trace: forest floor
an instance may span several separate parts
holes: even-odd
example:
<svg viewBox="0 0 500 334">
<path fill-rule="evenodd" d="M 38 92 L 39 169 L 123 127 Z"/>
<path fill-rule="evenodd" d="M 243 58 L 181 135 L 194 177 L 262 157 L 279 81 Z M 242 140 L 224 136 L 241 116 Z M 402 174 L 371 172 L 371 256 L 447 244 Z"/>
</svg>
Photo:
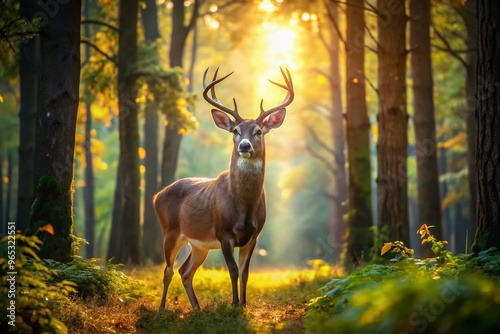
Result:
<svg viewBox="0 0 500 334">
<path fill-rule="evenodd" d="M 225 270 L 199 268 L 194 279 L 194 286 L 202 311 L 192 311 L 178 273 L 174 275 L 167 298 L 167 310 L 158 313 L 158 306 L 161 295 L 163 266 L 149 266 L 140 268 L 124 270 L 128 276 L 143 282 L 144 297 L 137 300 L 125 300 L 117 296 L 104 302 L 99 300 L 73 300 L 72 307 L 58 315 L 66 325 L 70 333 L 207 333 L 304 333 L 303 322 L 307 305 L 312 299 L 321 295 L 320 288 L 334 276 L 333 268 L 326 266 L 318 266 L 314 269 L 302 270 L 293 269 L 283 270 L 251 270 L 249 279 L 246 308 L 230 306 L 231 292 L 229 273 Z M 67 313 L 78 310 L 78 317 Z"/>
</svg>

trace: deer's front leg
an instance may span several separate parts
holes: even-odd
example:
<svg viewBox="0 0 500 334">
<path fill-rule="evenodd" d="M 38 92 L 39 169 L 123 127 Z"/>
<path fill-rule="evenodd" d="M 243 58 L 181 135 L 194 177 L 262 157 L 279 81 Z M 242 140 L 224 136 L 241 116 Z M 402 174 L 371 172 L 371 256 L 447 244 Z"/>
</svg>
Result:
<svg viewBox="0 0 500 334">
<path fill-rule="evenodd" d="M 240 288 L 240 305 L 245 306 L 246 304 L 246 290 L 248 278 L 249 270 L 249 265 L 256 243 L 256 238 L 252 238 L 245 246 L 241 247 L 240 246 L 239 257 L 238 261 L 239 263 Z"/>
<path fill-rule="evenodd" d="M 230 239 L 226 239 L 221 242 L 221 247 L 230 275 L 232 286 L 233 297 L 232 304 L 237 306 L 239 302 L 238 291 L 238 267 L 234 258 L 234 241 Z"/>
</svg>

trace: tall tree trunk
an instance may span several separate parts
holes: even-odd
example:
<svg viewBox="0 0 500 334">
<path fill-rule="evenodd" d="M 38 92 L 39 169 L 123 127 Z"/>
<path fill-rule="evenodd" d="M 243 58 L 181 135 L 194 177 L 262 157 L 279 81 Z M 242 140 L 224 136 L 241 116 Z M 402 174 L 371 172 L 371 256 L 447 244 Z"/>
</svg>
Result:
<svg viewBox="0 0 500 334">
<path fill-rule="evenodd" d="M 85 230 L 85 238 L 88 243 L 85 249 L 85 255 L 88 259 L 94 257 L 95 239 L 95 227 L 96 223 L 95 212 L 95 202 L 94 198 L 95 192 L 94 178 L 93 163 L 93 159 L 91 150 L 92 144 L 92 124 L 91 101 L 86 101 L 85 104 L 86 115 L 84 148 L 86 165 L 85 168 L 85 186 L 83 190 L 84 194 Z M 84 16 L 87 20 L 89 18 L 90 0 L 86 0 L 84 6 Z M 89 45 L 85 45 L 85 62 L 88 62 L 90 58 L 90 49 Z M 87 23 L 84 27 L 84 36 L 89 39 L 90 36 L 90 27 Z"/>
<path fill-rule="evenodd" d="M 384 226 L 388 226 L 388 236 L 391 241 L 399 240 L 408 245 L 409 241 L 407 180 L 408 121 L 406 94 L 406 56 L 405 35 L 407 19 L 404 0 L 377 0 L 378 12 L 378 55 L 379 59 L 378 76 L 379 110 L 378 117 L 377 168 L 378 172 L 377 183 L 377 223 L 380 229 Z"/>
<path fill-rule="evenodd" d="M 117 262 L 139 264 L 140 260 L 140 199 L 141 191 L 140 187 L 139 152 L 138 107 L 135 100 L 137 95 L 136 75 L 133 70 L 137 59 L 137 34 L 138 0 L 121 0 L 119 11 L 119 25 L 120 33 L 119 40 L 118 73 L 119 122 L 120 156 L 119 160 L 123 185 L 121 231 L 121 248 Z"/>
<path fill-rule="evenodd" d="M 347 210 L 345 204 L 347 193 L 346 163 L 345 152 L 344 122 L 342 101 L 341 80 L 339 54 L 340 56 L 340 39 L 338 34 L 333 25 L 338 25 L 339 19 L 339 10 L 337 5 L 328 0 L 327 4 L 331 19 L 336 21 L 330 23 L 330 39 L 328 47 L 330 71 L 329 76 L 331 104 L 330 125 L 332 132 L 332 141 L 333 163 L 332 167 L 334 171 L 333 186 L 333 197 L 331 201 L 331 211 L 329 233 L 329 240 L 333 253 L 333 259 L 337 261 L 342 252 L 346 230 L 346 225 L 344 220 L 344 216 Z"/>
<path fill-rule="evenodd" d="M 466 102 L 464 111 L 466 115 L 467 149 L 468 180 L 470 197 L 470 219 L 461 229 L 467 232 L 457 236 L 457 240 L 463 245 L 468 234 L 468 240 L 467 249 L 471 249 L 472 237 L 475 233 L 476 225 L 476 207 L 477 203 L 476 194 L 476 125 L 475 113 L 477 53 L 477 14 L 476 12 L 477 0 L 468 0 L 465 5 L 459 4 L 455 6 L 463 21 L 466 28 L 467 36 L 466 44 L 469 51 L 466 55 L 465 59 L 466 77 L 465 88 Z"/>
<path fill-rule="evenodd" d="M 473 249 L 475 253 L 493 247 L 500 248 L 500 131 L 500 84 L 500 40 L 497 36 L 500 36 L 500 2 L 495 0 L 478 1 L 477 9 L 478 27 L 478 48 L 476 90 L 476 111 L 477 131 L 476 164 L 477 205 L 476 210 L 477 229 Z"/>
<path fill-rule="evenodd" d="M 156 101 L 160 98 L 157 93 L 153 90 L 154 100 L 148 100 L 145 112 L 144 135 L 144 143 L 146 152 L 145 163 L 146 170 L 145 177 L 144 207 L 143 218 L 143 244 L 144 258 L 152 260 L 154 264 L 163 262 L 162 245 L 162 234 L 160 226 L 157 221 L 152 201 L 153 196 L 158 190 L 158 162 L 158 154 L 159 150 L 158 145 L 158 137 L 159 111 Z M 146 6 L 142 11 L 142 22 L 144 29 L 145 39 L 146 43 L 151 44 L 161 37 L 158 28 L 158 18 L 156 0 L 146 0 Z M 153 62 L 158 62 L 158 56 Z M 153 83 L 150 87 L 154 87 Z"/>
<path fill-rule="evenodd" d="M 450 238 L 453 232 L 456 236 L 455 227 L 456 226 L 452 226 L 451 212 L 449 207 L 445 207 L 442 211 L 443 232 L 443 236 L 444 240 L 450 241 Z M 446 148 L 440 146 L 438 155 L 439 161 L 438 165 L 439 171 L 439 175 L 442 176 L 449 172 L 448 167 L 448 161 L 447 156 L 448 152 Z M 447 180 L 445 178 L 440 185 L 440 198 L 445 198 L 448 193 L 448 188 L 449 188 Z M 465 248 L 460 248 L 458 243 L 452 244 L 455 249 L 463 249 Z"/>
<path fill-rule="evenodd" d="M 112 213 L 112 221 L 107 252 L 107 259 L 112 261 L 113 263 L 117 263 L 117 260 L 120 256 L 122 241 L 122 235 L 121 228 L 122 230 L 123 206 L 123 193 L 122 174 L 120 164 L 117 169 L 115 189 L 114 196 L 113 208 Z"/>
<path fill-rule="evenodd" d="M 433 95 L 433 82 L 430 41 L 431 0 L 410 0 L 410 14 L 412 18 L 410 26 L 410 42 L 412 51 L 411 56 L 411 67 L 413 83 L 413 90 L 414 122 L 416 149 L 418 200 L 419 216 L 419 227 L 423 224 L 434 225 L 433 233 L 437 240 L 443 240 L 443 232 L 441 220 L 441 212 L 437 152 L 435 117 Z M 425 248 L 426 255 L 430 257 L 430 248 Z"/>
<path fill-rule="evenodd" d="M 178 67 L 183 68 L 183 58 L 187 37 L 190 31 L 194 26 L 198 15 L 198 11 L 200 0 L 194 2 L 192 14 L 188 25 L 185 25 L 185 8 L 183 0 L 173 0 L 171 45 L 169 55 L 171 68 Z M 162 167 L 162 184 L 165 185 L 172 183 L 175 179 L 175 174 L 182 137 L 177 128 L 168 126 L 164 128 L 166 130 L 163 148 Z"/>
<path fill-rule="evenodd" d="M 16 222 L 17 228 L 22 230 L 26 229 L 29 225 L 31 206 L 33 202 L 35 180 L 34 176 L 35 156 L 35 143 L 37 124 L 36 120 L 37 116 L 37 84 L 38 80 L 37 73 L 37 66 L 39 54 L 39 37 L 37 36 L 20 44 L 19 59 L 20 96 L 20 110 L 19 114 L 20 122 L 19 152 L 18 191 L 17 214 Z M 39 10 L 39 6 L 33 1 L 27 0 L 20 0 L 21 16 L 28 20 L 32 20 L 35 13 Z"/>
<path fill-rule="evenodd" d="M 75 140 L 75 135 L 79 97 L 80 67 L 80 36 L 81 0 L 75 0 L 61 6 L 54 2 L 53 15 L 49 15 L 46 24 L 41 27 L 40 36 L 40 50 L 41 60 L 38 96 L 38 127 L 36 143 L 35 178 L 38 182 L 37 197 L 33 206 L 32 218 L 30 225 L 33 234 L 39 223 L 52 223 L 54 230 L 54 235 L 43 233 L 39 234 L 44 243 L 41 247 L 41 256 L 64 262 L 70 261 L 72 250 L 73 206 L 73 171 Z M 47 209 L 48 204 L 51 208 L 49 213 Z"/>
<path fill-rule="evenodd" d="M 373 243 L 372 233 L 370 229 L 373 224 L 371 195 L 372 197 L 371 180 L 370 145 L 369 141 L 370 125 L 366 103 L 366 87 L 364 67 L 365 29 L 365 20 L 362 8 L 364 4 L 363 0 L 348 0 L 346 11 L 347 19 L 346 52 L 346 124 L 348 168 L 348 209 L 346 242 L 347 246 L 344 252 L 343 259 L 344 265 L 355 264 L 367 259 Z"/>
</svg>

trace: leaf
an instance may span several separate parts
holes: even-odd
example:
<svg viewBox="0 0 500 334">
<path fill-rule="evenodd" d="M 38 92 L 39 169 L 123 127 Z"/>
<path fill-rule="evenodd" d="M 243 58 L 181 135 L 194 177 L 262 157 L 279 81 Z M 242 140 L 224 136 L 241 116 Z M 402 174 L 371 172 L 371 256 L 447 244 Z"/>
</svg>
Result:
<svg viewBox="0 0 500 334">
<path fill-rule="evenodd" d="M 54 235 L 54 230 L 52 225 L 51 224 L 47 224 L 47 225 L 40 227 L 39 226 L 39 231 L 44 231 L 52 235 Z"/>
<path fill-rule="evenodd" d="M 335 297 L 339 295 L 342 292 L 343 288 L 342 286 L 339 286 L 325 293 L 326 296 L 331 297 Z"/>
<path fill-rule="evenodd" d="M 391 248 L 392 247 L 392 243 L 384 243 L 384 245 L 381 250 L 381 256 L 388 252 Z"/>
</svg>

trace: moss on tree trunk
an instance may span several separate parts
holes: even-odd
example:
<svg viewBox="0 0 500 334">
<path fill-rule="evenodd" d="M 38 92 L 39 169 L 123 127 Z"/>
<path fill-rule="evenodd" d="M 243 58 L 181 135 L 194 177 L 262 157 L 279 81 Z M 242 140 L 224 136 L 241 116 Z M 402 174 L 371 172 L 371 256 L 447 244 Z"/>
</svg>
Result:
<svg viewBox="0 0 500 334">
<path fill-rule="evenodd" d="M 40 178 L 37 188 L 37 194 L 31 210 L 30 226 L 25 233 L 28 235 L 36 234 L 43 242 L 38 255 L 42 258 L 48 258 L 65 263 L 70 261 L 73 253 L 73 237 L 71 199 L 71 193 L 63 193 L 60 183 L 55 178 L 48 176 L 44 176 Z M 53 235 L 37 229 L 51 223 L 54 231 Z"/>
</svg>

